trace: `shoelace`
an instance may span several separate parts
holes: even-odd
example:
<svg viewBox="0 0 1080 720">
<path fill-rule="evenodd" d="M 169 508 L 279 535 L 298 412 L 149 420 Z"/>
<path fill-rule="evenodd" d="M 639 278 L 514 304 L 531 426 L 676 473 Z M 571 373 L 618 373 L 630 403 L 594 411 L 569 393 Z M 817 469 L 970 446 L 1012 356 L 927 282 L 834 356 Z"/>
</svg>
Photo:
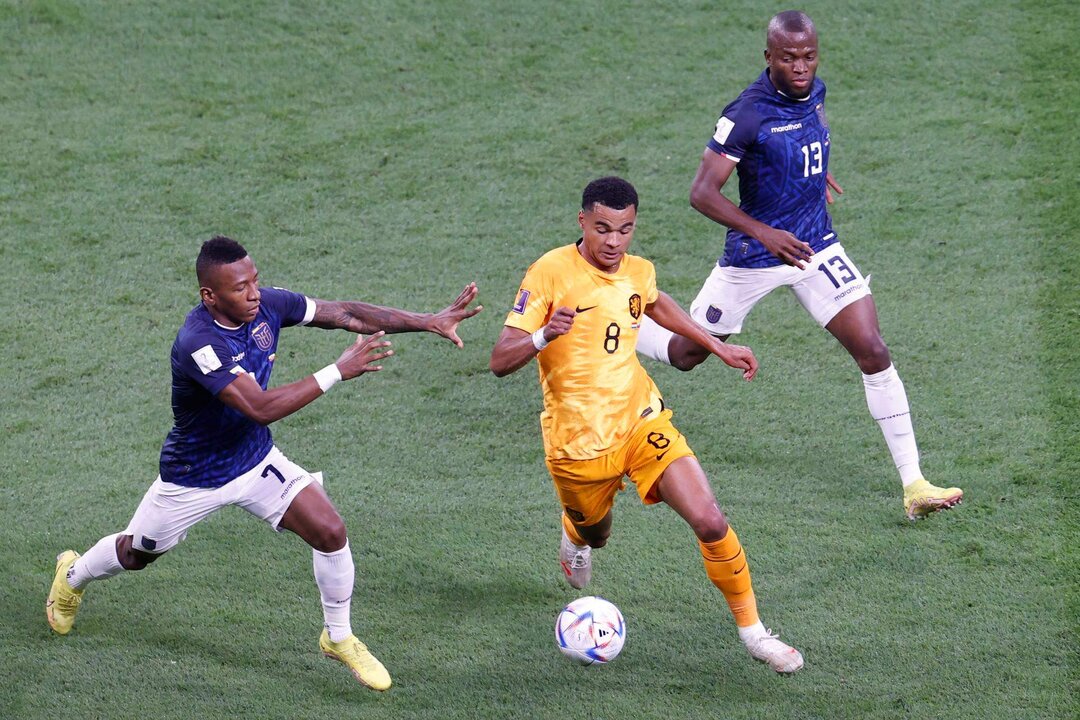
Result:
<svg viewBox="0 0 1080 720">
<path fill-rule="evenodd" d="M 591 554 L 591 546 L 584 549 L 575 551 L 575 552 L 570 564 L 571 569 L 581 569 L 588 566 Z"/>
<path fill-rule="evenodd" d="M 61 591 L 56 600 L 56 606 L 65 614 L 69 614 L 77 611 L 82 599 L 81 595 L 71 591 Z"/>
<path fill-rule="evenodd" d="M 794 649 L 784 643 L 780 640 L 779 633 L 775 633 L 770 629 L 766 629 L 766 634 L 754 639 L 748 649 L 760 652 L 787 652 Z"/>
<path fill-rule="evenodd" d="M 375 669 L 374 657 L 368 652 L 366 646 L 362 644 L 359 640 L 355 640 L 344 649 L 344 654 L 348 656 L 355 662 L 367 669 L 371 670 Z"/>
</svg>

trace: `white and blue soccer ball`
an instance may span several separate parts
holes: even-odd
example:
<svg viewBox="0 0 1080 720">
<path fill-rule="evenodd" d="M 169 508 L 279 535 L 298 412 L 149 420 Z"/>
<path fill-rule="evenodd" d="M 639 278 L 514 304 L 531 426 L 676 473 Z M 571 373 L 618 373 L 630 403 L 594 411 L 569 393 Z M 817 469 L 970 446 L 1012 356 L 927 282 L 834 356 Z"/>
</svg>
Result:
<svg viewBox="0 0 1080 720">
<path fill-rule="evenodd" d="M 605 599 L 595 596 L 586 596 L 573 601 L 560 612 L 555 625 L 555 635 L 558 648 L 565 656 L 582 665 L 603 664 L 612 661 L 622 650 L 626 636 L 626 626 L 623 616 L 617 607 Z"/>
</svg>

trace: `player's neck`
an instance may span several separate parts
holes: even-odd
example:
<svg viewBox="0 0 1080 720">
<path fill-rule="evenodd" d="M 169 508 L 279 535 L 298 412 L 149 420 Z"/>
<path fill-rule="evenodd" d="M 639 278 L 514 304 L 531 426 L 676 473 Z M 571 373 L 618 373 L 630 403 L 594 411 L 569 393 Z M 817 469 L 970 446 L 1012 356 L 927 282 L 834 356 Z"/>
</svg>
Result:
<svg viewBox="0 0 1080 720">
<path fill-rule="evenodd" d="M 583 242 L 579 240 L 576 246 L 576 250 L 579 256 L 588 265 L 597 270 L 606 274 L 615 274 L 620 270 L 623 258 L 620 258 L 619 262 L 613 266 L 609 267 L 604 267 L 600 265 L 595 261 L 587 256 L 583 247 Z"/>
<path fill-rule="evenodd" d="M 242 322 L 238 324 L 235 324 L 228 318 L 208 305 L 204 303 L 204 306 L 215 324 L 223 329 L 231 331 L 237 330 L 245 324 Z"/>
<path fill-rule="evenodd" d="M 771 74 L 767 69 L 766 74 L 769 79 L 770 85 L 771 83 L 777 93 L 786 98 L 798 102 L 804 102 L 810 99 L 812 95 L 812 89 L 813 85 L 811 82 L 811 91 L 804 97 L 800 98 L 789 95 L 776 86 L 772 79 Z"/>
</svg>

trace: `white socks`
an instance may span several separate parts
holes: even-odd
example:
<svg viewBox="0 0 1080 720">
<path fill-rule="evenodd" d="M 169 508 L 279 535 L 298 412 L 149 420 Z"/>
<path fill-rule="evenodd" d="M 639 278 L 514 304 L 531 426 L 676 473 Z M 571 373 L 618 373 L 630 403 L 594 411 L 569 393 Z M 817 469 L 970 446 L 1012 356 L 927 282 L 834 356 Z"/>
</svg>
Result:
<svg viewBox="0 0 1080 720">
<path fill-rule="evenodd" d="M 862 375 L 868 407 L 872 416 L 879 425 L 905 487 L 923 477 L 919 465 L 919 454 L 914 435 L 909 406 L 904 386 L 894 366 L 890 364 L 888 368 L 872 375 Z"/>
<path fill-rule="evenodd" d="M 675 333 L 658 325 L 647 316 L 642 316 L 636 348 L 637 352 L 651 358 L 669 365 L 671 364 L 668 351 L 669 343 Z"/>
<path fill-rule="evenodd" d="M 350 606 L 355 574 L 354 565 L 348 540 L 344 547 L 332 553 L 322 553 L 313 549 L 314 575 L 320 592 L 324 615 L 324 620 L 332 642 L 340 642 L 351 635 Z"/>
<path fill-rule="evenodd" d="M 760 620 L 754 624 L 746 627 L 737 627 L 740 639 L 744 644 L 748 644 L 760 637 L 768 635 L 768 632 Z"/>
<path fill-rule="evenodd" d="M 100 540 L 74 562 L 67 576 L 69 584 L 76 590 L 82 590 L 90 581 L 112 577 L 124 571 L 116 552 L 116 543 L 121 533 L 115 533 Z"/>
</svg>

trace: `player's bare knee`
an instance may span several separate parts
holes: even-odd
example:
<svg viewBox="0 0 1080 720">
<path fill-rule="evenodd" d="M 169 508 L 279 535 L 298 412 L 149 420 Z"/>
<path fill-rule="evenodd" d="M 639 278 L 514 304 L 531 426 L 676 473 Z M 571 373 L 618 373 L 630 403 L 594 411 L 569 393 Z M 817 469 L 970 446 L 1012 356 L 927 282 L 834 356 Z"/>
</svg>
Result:
<svg viewBox="0 0 1080 720">
<path fill-rule="evenodd" d="M 703 354 L 685 354 L 671 357 L 671 365 L 677 369 L 683 371 L 689 371 L 701 364 L 706 359 L 707 355 Z"/>
<path fill-rule="evenodd" d="M 870 345 L 862 351 L 855 355 L 855 359 L 862 373 L 869 375 L 875 374 L 886 370 L 891 364 L 891 357 L 885 342 L 879 338 L 878 340 Z"/>
<path fill-rule="evenodd" d="M 604 547 L 607 543 L 611 532 L 610 528 L 604 529 L 595 529 L 591 531 L 579 528 L 578 530 L 587 545 L 595 549 Z"/>
<path fill-rule="evenodd" d="M 118 547 L 118 559 L 121 565 L 125 570 L 132 571 L 137 571 L 143 569 L 160 557 L 161 554 L 153 554 L 144 552 L 131 547 L 129 542 L 125 548 Z"/>
<path fill-rule="evenodd" d="M 719 512 L 691 520 L 691 526 L 696 536 L 703 542 L 714 542 L 723 538 L 728 533 L 728 526 L 726 519 L 722 513 Z"/>
<path fill-rule="evenodd" d="M 320 552 L 327 553 L 335 552 L 344 547 L 347 541 L 347 532 L 343 521 L 339 516 L 334 519 L 324 522 L 314 533 L 310 540 L 311 547 Z"/>
<path fill-rule="evenodd" d="M 704 348 L 689 340 L 680 336 L 676 336 L 671 339 L 668 348 L 669 361 L 672 366 L 682 371 L 687 371 L 691 370 L 706 360 L 710 353 Z"/>
</svg>

